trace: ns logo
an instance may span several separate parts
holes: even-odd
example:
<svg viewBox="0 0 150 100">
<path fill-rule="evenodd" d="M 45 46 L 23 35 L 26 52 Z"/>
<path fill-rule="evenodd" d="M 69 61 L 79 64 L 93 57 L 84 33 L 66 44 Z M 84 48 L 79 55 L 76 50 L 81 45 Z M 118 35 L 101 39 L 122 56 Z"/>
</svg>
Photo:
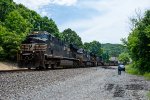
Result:
<svg viewBox="0 0 150 100">
<path fill-rule="evenodd" d="M 32 47 L 32 45 L 28 45 L 28 49 L 29 51 Z"/>
</svg>

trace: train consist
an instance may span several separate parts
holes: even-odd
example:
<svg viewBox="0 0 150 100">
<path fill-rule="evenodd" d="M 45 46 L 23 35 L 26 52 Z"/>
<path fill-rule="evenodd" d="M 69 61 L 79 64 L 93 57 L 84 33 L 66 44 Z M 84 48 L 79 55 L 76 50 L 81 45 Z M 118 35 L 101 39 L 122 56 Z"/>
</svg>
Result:
<svg viewBox="0 0 150 100">
<path fill-rule="evenodd" d="M 102 58 L 100 57 L 98 57 L 94 54 L 88 52 L 81 48 L 79 48 L 72 44 L 68 44 L 55 37 L 49 33 L 45 31 L 35 31 L 31 33 L 30 33 L 23 42 L 22 42 L 20 51 L 18 52 L 17 57 L 19 67 L 25 67 L 29 69 L 33 68 L 40 69 L 45 69 L 49 68 L 49 67 L 53 69 L 59 67 L 76 67 L 95 66 L 103 65 Z"/>
</svg>

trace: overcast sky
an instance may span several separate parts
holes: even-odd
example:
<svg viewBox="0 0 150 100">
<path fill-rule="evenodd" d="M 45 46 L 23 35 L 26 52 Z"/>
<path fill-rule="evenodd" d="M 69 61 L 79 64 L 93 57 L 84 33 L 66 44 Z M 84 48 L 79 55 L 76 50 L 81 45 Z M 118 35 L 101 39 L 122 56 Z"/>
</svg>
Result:
<svg viewBox="0 0 150 100">
<path fill-rule="evenodd" d="M 76 31 L 79 36 L 81 37 L 83 42 L 90 42 L 94 40 L 96 40 L 100 42 L 101 43 L 121 43 L 120 39 L 128 36 L 130 30 L 129 29 L 130 24 L 129 23 L 129 18 L 134 16 L 135 14 L 135 10 L 139 10 L 143 13 L 148 9 L 150 9 L 150 0 L 13 0 L 17 3 L 21 3 L 25 5 L 27 7 L 38 12 L 39 14 L 43 16 L 47 16 L 55 21 L 61 33 L 64 29 L 70 28 L 75 31 Z"/>
</svg>

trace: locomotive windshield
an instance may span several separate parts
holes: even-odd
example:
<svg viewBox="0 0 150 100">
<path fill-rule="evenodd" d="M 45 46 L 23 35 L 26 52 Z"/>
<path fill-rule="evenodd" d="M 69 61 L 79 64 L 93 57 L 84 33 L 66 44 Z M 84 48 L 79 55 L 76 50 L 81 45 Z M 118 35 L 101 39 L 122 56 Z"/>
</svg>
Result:
<svg viewBox="0 0 150 100">
<path fill-rule="evenodd" d="M 24 41 L 21 43 L 28 43 L 26 44 L 31 43 L 46 43 L 46 42 L 48 39 L 48 34 L 30 34 L 32 35 L 28 35 Z"/>
</svg>

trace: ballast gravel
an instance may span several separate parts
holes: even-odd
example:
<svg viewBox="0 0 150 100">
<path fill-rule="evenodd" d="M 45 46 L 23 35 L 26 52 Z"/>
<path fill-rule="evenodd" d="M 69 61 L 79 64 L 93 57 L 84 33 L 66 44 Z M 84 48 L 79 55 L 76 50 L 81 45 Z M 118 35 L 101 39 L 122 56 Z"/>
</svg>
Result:
<svg viewBox="0 0 150 100">
<path fill-rule="evenodd" d="M 116 66 L 106 67 L 99 66 L 99 67 L 76 68 L 64 69 L 49 70 L 41 71 L 33 71 L 35 70 L 27 71 L 20 71 L 4 72 L 0 72 L 0 100 L 148 100 L 147 94 L 150 90 L 150 81 L 145 80 L 144 78 L 140 76 L 130 75 L 124 72 L 123 71 L 121 75 L 118 75 Z"/>
</svg>

